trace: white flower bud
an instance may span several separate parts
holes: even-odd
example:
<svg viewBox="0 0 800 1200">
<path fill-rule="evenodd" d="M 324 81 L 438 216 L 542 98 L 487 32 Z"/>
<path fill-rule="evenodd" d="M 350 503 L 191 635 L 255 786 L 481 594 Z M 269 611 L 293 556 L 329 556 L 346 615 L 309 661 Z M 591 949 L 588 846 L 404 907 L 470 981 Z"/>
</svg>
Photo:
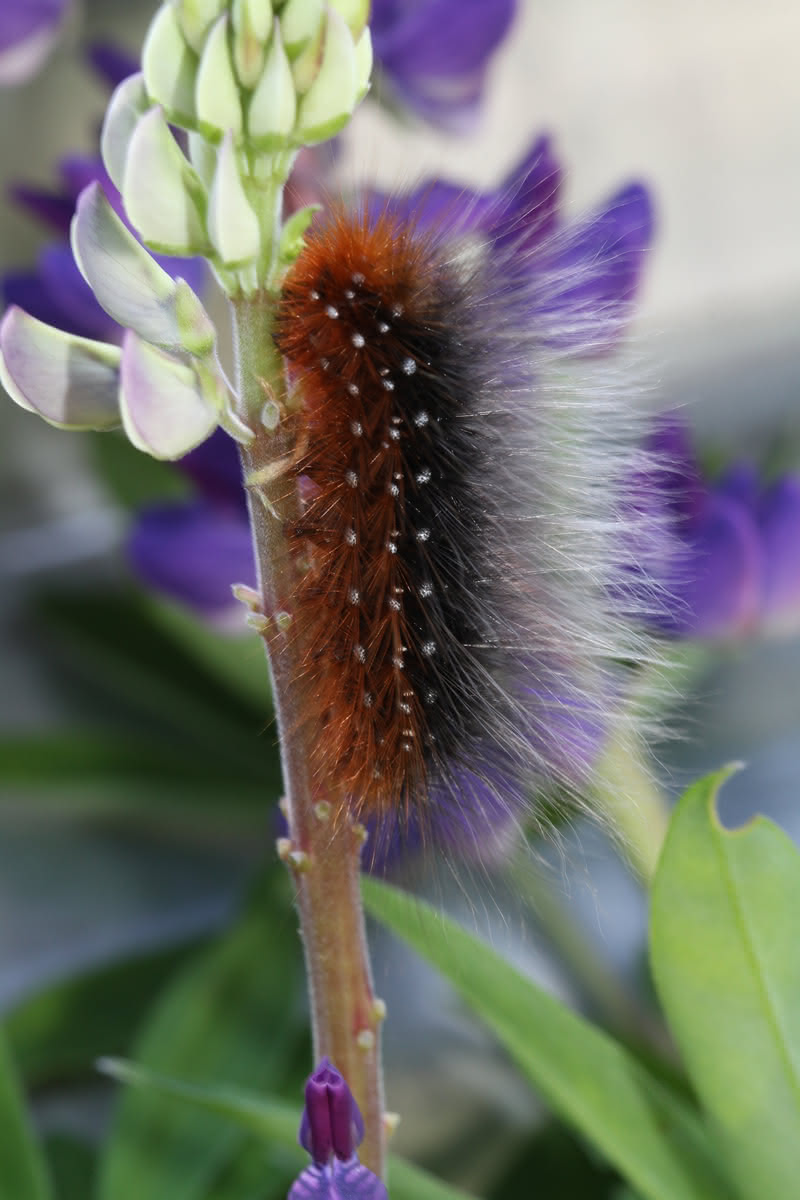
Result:
<svg viewBox="0 0 800 1200">
<path fill-rule="evenodd" d="M 329 8 L 326 19 L 321 64 L 311 85 L 300 103 L 294 138 L 300 144 L 311 144 L 328 139 L 346 124 L 352 114 L 358 95 L 358 84 L 355 48 L 352 36 L 344 20 L 335 9 Z"/>
<path fill-rule="evenodd" d="M 233 27 L 233 56 L 238 77 L 243 86 L 250 88 L 255 87 L 263 68 L 265 53 L 272 29 L 273 17 L 272 6 L 270 0 L 233 0 L 231 12 Z"/>
<path fill-rule="evenodd" d="M 260 231 L 257 217 L 246 196 L 240 173 L 232 132 L 228 130 L 219 151 L 217 167 L 209 198 L 207 218 L 207 228 L 212 245 L 225 267 L 229 268 L 244 265 L 257 257 L 260 249 Z"/>
<path fill-rule="evenodd" d="M 248 132 L 250 137 L 258 142 L 266 141 L 266 149 L 284 143 L 294 126 L 296 114 L 296 96 L 290 67 L 283 43 L 280 24 L 276 20 L 263 71 L 251 99 L 248 111 Z"/>
<path fill-rule="evenodd" d="M 185 40 L 172 4 L 164 4 L 158 11 L 148 31 L 142 51 L 142 71 L 146 88 L 151 101 L 161 105 L 172 118 L 191 123 L 194 116 L 194 83 L 197 60 Z"/>
<path fill-rule="evenodd" d="M 211 30 L 204 46 L 196 76 L 195 91 L 195 106 L 202 133 L 208 131 L 211 136 L 218 135 L 229 129 L 237 136 L 242 130 L 243 119 L 240 92 L 228 46 L 228 14 L 223 14 Z"/>
<path fill-rule="evenodd" d="M 131 138 L 125 165 L 122 193 L 127 215 L 145 242 L 155 249 L 168 254 L 190 255 L 207 253 L 208 248 L 204 219 L 204 189 L 201 181 L 184 157 L 166 123 L 162 110 L 157 106 L 140 119 Z"/>
<path fill-rule="evenodd" d="M 184 36 L 191 47 L 199 54 L 202 49 L 205 39 L 210 28 L 226 7 L 226 0 L 172 0 L 173 5 Z"/>
</svg>

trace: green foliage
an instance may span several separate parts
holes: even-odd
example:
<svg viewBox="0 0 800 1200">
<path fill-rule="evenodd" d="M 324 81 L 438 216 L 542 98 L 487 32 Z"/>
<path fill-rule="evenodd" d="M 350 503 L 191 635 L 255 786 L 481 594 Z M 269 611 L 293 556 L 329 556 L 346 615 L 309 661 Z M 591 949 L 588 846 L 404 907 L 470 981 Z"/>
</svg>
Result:
<svg viewBox="0 0 800 1200">
<path fill-rule="evenodd" d="M 305 1043 L 301 966 L 286 880 L 280 871 L 270 871 L 257 889 L 243 918 L 221 939 L 184 968 L 161 997 L 143 1029 L 134 1052 L 138 1060 L 157 1071 L 206 1086 L 225 1082 L 279 1093 L 294 1076 L 291 1070 Z M 132 1090 L 123 1095 L 101 1168 L 98 1200 L 141 1200 L 141 1196 L 168 1197 L 172 1200 L 205 1200 L 247 1145 L 247 1136 L 237 1128 L 167 1100 L 152 1091 Z M 238 1193 L 226 1189 L 225 1200 L 247 1200 L 253 1193 L 246 1189 Z"/>
<path fill-rule="evenodd" d="M 719 1131 L 732 1181 L 743 1200 L 788 1197 L 798 1192 L 800 1172 L 800 853 L 774 824 L 760 817 L 734 833 L 721 827 L 715 811 L 716 792 L 728 773 L 723 771 L 690 787 L 674 815 L 652 892 L 651 956 L 657 989 L 670 1024 L 702 1103 Z"/>
<path fill-rule="evenodd" d="M 53 1200 L 53 1195 L 42 1153 L 34 1138 L 20 1092 L 15 1068 L 7 1048 L 4 1035 L 0 1029 L 0 1182 L 2 1186 L 2 1195 L 14 1200 Z"/>
<path fill-rule="evenodd" d="M 713 1158 L 713 1148 L 696 1113 L 614 1041 L 592 1027 L 514 969 L 485 943 L 424 903 L 376 880 L 364 879 L 363 892 L 368 910 L 446 975 L 459 993 L 498 1037 L 519 1067 L 559 1115 L 590 1141 L 630 1180 L 647 1200 L 729 1200 L 729 1191 Z"/>
</svg>

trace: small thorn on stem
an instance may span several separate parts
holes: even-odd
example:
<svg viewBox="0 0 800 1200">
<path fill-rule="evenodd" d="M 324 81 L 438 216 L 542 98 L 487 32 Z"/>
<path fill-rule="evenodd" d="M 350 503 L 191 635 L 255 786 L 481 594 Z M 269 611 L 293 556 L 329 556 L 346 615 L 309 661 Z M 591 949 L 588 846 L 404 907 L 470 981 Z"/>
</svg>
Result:
<svg viewBox="0 0 800 1200">
<path fill-rule="evenodd" d="M 250 611 L 245 618 L 245 623 L 256 632 L 260 634 L 266 633 L 269 629 L 271 623 L 269 618 L 261 612 Z"/>
<path fill-rule="evenodd" d="M 314 816 L 321 822 L 326 822 L 330 820 L 331 812 L 331 805 L 326 801 L 320 801 L 314 805 Z"/>
<path fill-rule="evenodd" d="M 386 1111 L 383 1115 L 383 1125 L 387 1138 L 391 1138 L 396 1131 L 401 1121 L 401 1117 L 399 1113 Z"/>
<path fill-rule="evenodd" d="M 362 1029 L 356 1036 L 356 1043 L 360 1049 L 366 1052 L 373 1050 L 376 1042 L 376 1037 L 374 1031 L 367 1029 Z"/>
<path fill-rule="evenodd" d="M 276 840 L 276 849 L 279 857 L 292 871 L 300 873 L 309 870 L 311 860 L 307 853 L 294 847 L 291 839 L 283 837 Z"/>
<path fill-rule="evenodd" d="M 376 1023 L 384 1021 L 387 1015 L 387 1007 L 385 1001 L 379 997 L 375 997 L 372 1006 L 372 1015 Z"/>
<path fill-rule="evenodd" d="M 250 586 L 242 583 L 236 583 L 232 585 L 231 590 L 235 598 L 243 604 L 252 612 L 261 612 L 261 598 L 258 592 Z"/>
<path fill-rule="evenodd" d="M 288 612 L 282 610 L 275 613 L 274 618 L 276 624 L 281 633 L 287 633 L 292 624 L 292 615 Z"/>
<path fill-rule="evenodd" d="M 367 828 L 362 823 L 358 822 L 353 824 L 353 834 L 360 849 L 367 842 L 369 834 Z"/>
</svg>

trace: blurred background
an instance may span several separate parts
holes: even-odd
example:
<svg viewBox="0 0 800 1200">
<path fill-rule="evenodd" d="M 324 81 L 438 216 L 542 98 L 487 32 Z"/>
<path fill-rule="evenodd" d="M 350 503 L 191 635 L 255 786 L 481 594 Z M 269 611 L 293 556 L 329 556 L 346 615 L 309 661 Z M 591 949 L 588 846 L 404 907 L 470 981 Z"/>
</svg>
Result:
<svg viewBox="0 0 800 1200">
<path fill-rule="evenodd" d="M 256 640 L 226 638 L 138 589 L 122 549 L 131 511 L 143 502 L 183 494 L 185 485 L 170 468 L 151 463 L 115 439 L 61 435 L 6 401 L 0 409 L 0 998 L 42 1128 L 90 1148 L 107 1116 L 109 1091 L 91 1080 L 92 1052 L 132 1052 L 147 1012 L 193 948 L 227 927 L 270 856 L 276 829 L 269 808 L 279 795 L 264 668 Z M 676 0 L 668 5 L 622 0 L 523 0 L 514 30 L 494 59 L 477 133 L 461 140 L 395 119 L 365 104 L 348 134 L 345 169 L 387 185 L 437 173 L 468 184 L 496 184 L 539 132 L 549 132 L 567 172 L 567 208 L 580 214 L 630 179 L 644 180 L 654 196 L 658 224 L 632 332 L 650 405 L 685 411 L 704 459 L 800 467 L 800 102 L 800 9 L 794 0 Z M 384 938 L 376 943 L 376 974 L 392 1018 L 387 1025 L 388 1101 L 404 1115 L 397 1145 L 473 1188 L 517 1195 L 501 1166 L 519 1156 L 518 1179 L 536 1142 L 539 1165 L 563 1159 L 564 1131 L 549 1129 L 545 1152 L 539 1108 L 483 1032 L 456 1006 L 445 985 Z M 704 771 L 736 758 L 748 767 L 727 785 L 721 811 L 731 824 L 764 810 L 800 840 L 800 639 L 755 635 L 704 647 L 668 725 L 683 734 L 653 748 L 660 776 L 671 795 Z M 542 899 L 533 901 L 505 879 L 494 880 L 487 903 L 467 906 L 454 885 L 450 903 L 536 976 L 607 1022 L 642 1031 L 653 1025 L 642 958 L 646 913 L 642 891 L 601 833 L 582 825 L 567 832 L 545 878 L 577 929 L 606 993 L 564 963 Z M 101 38 L 136 54 L 155 5 L 141 0 L 89 0 L 71 19 L 65 38 L 39 77 L 0 94 L 0 196 L 16 181 L 51 186 L 59 157 L 71 151 L 93 152 L 107 92 L 85 64 L 86 46 Z M 117 1024 L 79 1053 L 62 1053 L 75 1032 L 54 990 L 70 978 L 97 978 L 133 956 L 139 969 L 91 997 L 108 996 L 124 1010 Z M 29 268 L 48 235 L 5 199 L 0 200 L 0 271 Z M 575 1195 L 611 1195 L 602 1169 L 578 1156 Z M 296 1032 L 294 1055 L 301 1075 L 305 1043 Z M 279 920 L 289 933 L 294 922 L 286 903 Z"/>
</svg>

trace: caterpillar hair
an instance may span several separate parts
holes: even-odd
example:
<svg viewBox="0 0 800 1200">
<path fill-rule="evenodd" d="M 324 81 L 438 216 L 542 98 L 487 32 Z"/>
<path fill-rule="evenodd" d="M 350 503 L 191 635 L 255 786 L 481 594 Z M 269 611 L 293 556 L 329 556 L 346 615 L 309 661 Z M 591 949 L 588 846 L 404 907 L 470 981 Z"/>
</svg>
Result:
<svg viewBox="0 0 800 1200">
<path fill-rule="evenodd" d="M 518 818 L 527 797 L 547 785 L 581 792 L 591 769 L 591 748 L 626 708 L 620 666 L 652 654 L 639 617 L 653 598 L 645 584 L 649 520 L 630 495 L 639 469 L 635 416 L 626 397 L 607 385 L 588 389 L 574 380 L 591 372 L 586 352 L 602 350 L 617 314 L 578 302 L 581 280 L 545 266 L 565 258 L 551 238 L 536 270 L 509 234 L 505 251 L 424 230 L 399 214 L 337 209 L 316 223 L 283 288 L 274 335 L 302 404 L 300 448 L 293 469 L 305 501 L 302 519 L 288 531 L 293 551 L 306 567 L 294 601 L 294 635 L 300 643 L 308 721 L 319 731 L 311 749 L 314 778 L 357 816 L 424 836 L 432 829 L 485 842 L 503 817 Z"/>
</svg>

